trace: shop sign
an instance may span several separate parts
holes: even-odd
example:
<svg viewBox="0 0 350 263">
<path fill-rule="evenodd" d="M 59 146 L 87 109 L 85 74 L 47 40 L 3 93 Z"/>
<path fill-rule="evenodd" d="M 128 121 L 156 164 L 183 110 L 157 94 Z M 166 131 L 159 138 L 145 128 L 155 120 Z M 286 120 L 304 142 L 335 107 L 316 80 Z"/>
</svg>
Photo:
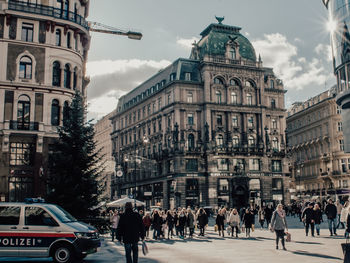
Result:
<svg viewBox="0 0 350 263">
<path fill-rule="evenodd" d="M 263 173 L 254 173 L 250 172 L 252 173 L 247 173 L 247 176 L 250 177 L 260 177 L 266 175 Z"/>
<path fill-rule="evenodd" d="M 234 173 L 222 173 L 218 172 L 220 173 L 211 173 L 210 175 L 214 177 L 218 177 L 227 176 L 225 177 L 230 176 L 234 176 Z"/>
<path fill-rule="evenodd" d="M 198 174 L 190 173 L 192 174 L 186 174 L 187 177 L 198 177 Z"/>
<path fill-rule="evenodd" d="M 152 196 L 152 192 L 144 192 L 144 196 Z"/>
</svg>

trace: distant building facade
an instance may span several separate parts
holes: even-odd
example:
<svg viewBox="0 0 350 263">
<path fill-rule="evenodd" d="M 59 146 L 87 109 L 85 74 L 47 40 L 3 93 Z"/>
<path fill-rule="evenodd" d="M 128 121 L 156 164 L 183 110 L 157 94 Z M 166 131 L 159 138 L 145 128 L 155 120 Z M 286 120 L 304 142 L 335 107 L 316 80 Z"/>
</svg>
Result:
<svg viewBox="0 0 350 263">
<path fill-rule="evenodd" d="M 102 158 L 101 162 L 103 163 L 105 170 L 98 176 L 98 181 L 102 188 L 102 192 L 100 196 L 100 200 L 109 200 L 113 199 L 114 193 L 111 188 L 114 181 L 115 175 L 115 162 L 112 153 L 112 146 L 111 139 L 112 127 L 110 117 L 114 115 L 116 112 L 111 112 L 99 120 L 94 125 L 95 135 L 94 139 L 96 143 L 96 149 L 101 151 L 100 155 Z"/>
<path fill-rule="evenodd" d="M 344 151 L 350 153 L 350 34 L 349 30 L 350 20 L 350 5 L 349 1 L 327 0 L 322 0 L 329 11 L 329 20 L 335 27 L 331 34 L 331 43 L 332 47 L 334 71 L 337 81 L 337 92 L 338 94 L 336 100 L 337 104 L 341 106 L 342 110 L 344 141 Z"/>
<path fill-rule="evenodd" d="M 179 59 L 119 99 L 116 114 L 111 117 L 113 129 L 112 136 L 114 157 L 121 177 L 117 178 L 116 192 L 118 196 L 128 195 L 132 194 L 149 205 L 161 205 L 167 208 L 182 206 L 210 206 L 215 207 L 225 205 L 240 207 L 246 206 L 251 203 L 265 204 L 269 202 L 289 202 L 287 187 L 289 182 L 287 166 L 285 164 L 285 120 L 284 97 L 285 91 L 281 80 L 277 79 L 271 68 L 263 68 L 261 58 L 257 58 L 253 46 L 240 32 L 240 27 L 218 24 L 210 24 L 201 34 L 202 38 L 198 43 L 194 43 L 190 59 Z"/>
<path fill-rule="evenodd" d="M 85 66 L 90 39 L 86 18 L 88 14 L 89 6 L 89 0 L 42 0 L 30 1 L 0 0 L 0 147 L 0 201 L 22 201 L 26 197 L 45 196 L 48 164 L 48 157 L 50 146 L 58 136 L 57 127 L 62 124 L 63 112 L 69 103 L 75 91 L 79 90 L 85 97 L 88 81 L 85 77 Z"/>
<path fill-rule="evenodd" d="M 292 178 L 292 199 L 324 200 L 328 197 L 333 197 L 345 198 L 349 195 L 350 173 L 350 154 L 344 153 L 344 146 L 343 125 L 341 115 L 341 107 L 336 105 L 336 87 L 318 95 L 304 102 L 295 103 L 288 111 L 287 126 L 288 151 L 290 158 L 289 162 Z"/>
</svg>

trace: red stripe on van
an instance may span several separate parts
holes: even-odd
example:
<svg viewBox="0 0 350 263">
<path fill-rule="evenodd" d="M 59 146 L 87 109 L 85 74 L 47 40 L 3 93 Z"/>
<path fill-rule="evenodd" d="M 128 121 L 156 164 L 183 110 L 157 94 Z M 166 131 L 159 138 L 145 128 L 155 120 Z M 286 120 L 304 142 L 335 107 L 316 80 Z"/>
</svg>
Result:
<svg viewBox="0 0 350 263">
<path fill-rule="evenodd" d="M 22 233 L 16 232 L 17 233 L 9 232 L 0 232 L 0 237 L 62 237 L 69 238 L 73 238 L 77 237 L 73 234 L 67 233 L 30 233 L 20 232 Z"/>
</svg>

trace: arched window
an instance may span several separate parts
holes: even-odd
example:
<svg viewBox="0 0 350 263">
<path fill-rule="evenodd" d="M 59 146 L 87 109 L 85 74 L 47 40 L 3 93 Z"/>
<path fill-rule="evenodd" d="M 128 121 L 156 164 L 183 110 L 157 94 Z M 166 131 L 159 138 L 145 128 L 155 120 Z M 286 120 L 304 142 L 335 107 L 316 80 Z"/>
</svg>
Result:
<svg viewBox="0 0 350 263">
<path fill-rule="evenodd" d="M 235 79 L 231 79 L 230 81 L 230 85 L 233 86 L 240 86 L 238 81 Z"/>
<path fill-rule="evenodd" d="M 272 147 L 273 151 L 278 151 L 279 149 L 279 145 L 278 140 L 275 136 L 272 141 Z"/>
<path fill-rule="evenodd" d="M 247 105 L 252 105 L 252 96 L 249 92 L 246 96 L 247 100 Z"/>
<path fill-rule="evenodd" d="M 237 104 L 237 93 L 235 92 L 231 92 L 231 103 L 233 104 Z"/>
<path fill-rule="evenodd" d="M 64 87 L 67 88 L 71 88 L 71 75 L 70 66 L 67 64 L 66 63 L 64 70 Z"/>
<path fill-rule="evenodd" d="M 195 146 L 195 139 L 193 134 L 189 134 L 188 137 L 188 150 L 190 151 L 194 150 Z"/>
<path fill-rule="evenodd" d="M 248 87 L 255 87 L 255 85 L 253 81 L 248 80 L 248 81 L 245 82 L 245 86 Z"/>
<path fill-rule="evenodd" d="M 230 48 L 230 59 L 235 60 L 237 59 L 236 53 L 236 49 L 234 48 Z"/>
<path fill-rule="evenodd" d="M 255 145 L 255 140 L 253 136 L 249 136 L 248 139 L 248 146 L 250 147 L 254 147 Z"/>
<path fill-rule="evenodd" d="M 52 100 L 51 109 L 51 125 L 56 126 L 60 125 L 59 124 L 60 118 L 60 112 L 59 101 L 57 99 L 53 99 L 55 100 Z"/>
<path fill-rule="evenodd" d="M 61 73 L 60 62 L 56 61 L 53 63 L 53 67 L 52 84 L 54 86 L 58 86 L 58 88 L 61 84 Z"/>
<path fill-rule="evenodd" d="M 232 141 L 233 147 L 239 147 L 239 137 L 237 136 L 233 136 Z"/>
<path fill-rule="evenodd" d="M 218 136 L 217 134 L 216 141 L 216 145 L 219 147 L 223 147 L 224 144 L 223 139 L 223 135 L 219 134 Z"/>
<path fill-rule="evenodd" d="M 23 130 L 27 130 L 29 129 L 30 121 L 30 99 L 29 97 L 25 95 L 21 95 L 19 98 L 17 108 L 17 121 L 18 129 Z"/>
<path fill-rule="evenodd" d="M 56 29 L 56 46 L 61 46 L 61 30 L 60 29 Z"/>
<path fill-rule="evenodd" d="M 77 67 L 74 68 L 73 79 L 73 89 L 76 90 L 77 86 L 77 71 L 78 71 Z"/>
<path fill-rule="evenodd" d="M 20 60 L 19 71 L 19 78 L 24 79 L 32 79 L 32 62 L 31 58 L 27 56 L 22 56 Z"/>
<path fill-rule="evenodd" d="M 220 104 L 222 101 L 222 95 L 220 91 L 216 91 L 216 102 Z"/>
<path fill-rule="evenodd" d="M 214 84 L 217 84 L 224 85 L 224 83 L 222 79 L 218 77 L 214 78 Z"/>
<path fill-rule="evenodd" d="M 67 39 L 66 37 L 67 43 L 67 48 L 71 48 L 71 32 L 68 32 L 67 35 Z"/>
<path fill-rule="evenodd" d="M 192 103 L 193 101 L 193 93 L 192 92 L 188 92 L 187 95 L 187 101 L 188 103 Z"/>
<path fill-rule="evenodd" d="M 69 117 L 69 105 L 68 101 L 66 101 L 64 102 L 63 111 L 63 124 L 64 126 Z"/>
<path fill-rule="evenodd" d="M 63 17 L 63 18 L 68 19 L 69 11 L 69 0 L 65 0 L 64 4 Z"/>
</svg>

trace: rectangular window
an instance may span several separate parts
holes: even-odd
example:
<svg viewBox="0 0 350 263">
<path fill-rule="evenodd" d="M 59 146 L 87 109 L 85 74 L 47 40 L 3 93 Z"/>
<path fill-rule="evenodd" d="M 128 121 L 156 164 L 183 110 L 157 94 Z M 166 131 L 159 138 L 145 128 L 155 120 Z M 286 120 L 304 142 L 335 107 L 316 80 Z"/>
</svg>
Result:
<svg viewBox="0 0 350 263">
<path fill-rule="evenodd" d="M 348 184 L 348 180 L 344 180 L 342 181 L 343 183 L 343 188 L 348 188 L 349 187 Z"/>
<path fill-rule="evenodd" d="M 282 182 L 283 182 L 282 179 L 278 178 L 273 178 L 272 181 L 272 189 L 275 190 L 282 190 L 282 185 L 283 187 Z"/>
<path fill-rule="evenodd" d="M 341 114 L 341 107 L 339 106 L 337 106 L 337 114 Z"/>
<path fill-rule="evenodd" d="M 282 172 L 281 160 L 272 160 L 272 172 Z"/>
<path fill-rule="evenodd" d="M 22 24 L 22 28 L 21 39 L 22 41 L 33 42 L 33 31 L 34 25 L 32 24 L 24 23 Z"/>
<path fill-rule="evenodd" d="M 219 191 L 222 192 L 227 192 L 229 189 L 229 183 L 228 179 L 220 179 L 218 180 L 219 186 Z"/>
<path fill-rule="evenodd" d="M 238 127 L 238 117 L 237 116 L 233 116 L 232 119 L 232 126 L 234 127 Z"/>
<path fill-rule="evenodd" d="M 0 225 L 14 225 L 14 226 L 19 224 L 20 216 L 20 207 L 18 206 L 2 206 L 4 207 L 0 207 Z"/>
<path fill-rule="evenodd" d="M 344 140 L 342 139 L 340 140 L 339 141 L 340 151 L 344 151 Z"/>
<path fill-rule="evenodd" d="M 253 117 L 249 117 L 248 120 L 248 128 L 253 128 L 254 126 L 254 121 Z"/>
<path fill-rule="evenodd" d="M 190 72 L 186 72 L 185 75 L 185 80 L 187 81 L 191 81 L 191 73 Z"/>
<path fill-rule="evenodd" d="M 198 171 L 198 160 L 196 159 L 186 159 L 186 171 L 190 172 L 194 172 Z"/>
<path fill-rule="evenodd" d="M 222 115 L 217 115 L 217 125 L 220 125 L 221 127 L 222 123 Z"/>
<path fill-rule="evenodd" d="M 249 170 L 254 171 L 260 171 L 260 160 L 258 159 L 249 159 Z"/>
<path fill-rule="evenodd" d="M 33 163 L 35 151 L 34 150 L 34 144 L 24 143 L 21 142 L 17 143 L 13 142 L 10 145 L 10 165 L 32 165 Z"/>
<path fill-rule="evenodd" d="M 192 92 L 188 92 L 187 95 L 187 103 L 192 103 L 193 101 L 193 93 Z"/>
<path fill-rule="evenodd" d="M 338 122 L 338 131 L 342 131 L 343 130 L 342 127 L 342 122 Z"/>
<path fill-rule="evenodd" d="M 228 159 L 218 159 L 218 163 L 217 161 L 218 166 L 217 166 L 219 171 L 227 171 L 229 166 L 228 163 Z"/>
<path fill-rule="evenodd" d="M 346 159 L 341 159 L 341 165 L 342 173 L 346 173 L 347 171 L 347 170 L 346 167 L 347 169 L 346 164 Z"/>
<path fill-rule="evenodd" d="M 167 98 L 168 100 L 168 104 L 172 103 L 171 102 L 171 94 L 168 94 Z"/>
<path fill-rule="evenodd" d="M 193 125 L 194 123 L 194 119 L 193 114 L 188 114 L 187 118 L 188 116 L 188 125 Z"/>
</svg>

